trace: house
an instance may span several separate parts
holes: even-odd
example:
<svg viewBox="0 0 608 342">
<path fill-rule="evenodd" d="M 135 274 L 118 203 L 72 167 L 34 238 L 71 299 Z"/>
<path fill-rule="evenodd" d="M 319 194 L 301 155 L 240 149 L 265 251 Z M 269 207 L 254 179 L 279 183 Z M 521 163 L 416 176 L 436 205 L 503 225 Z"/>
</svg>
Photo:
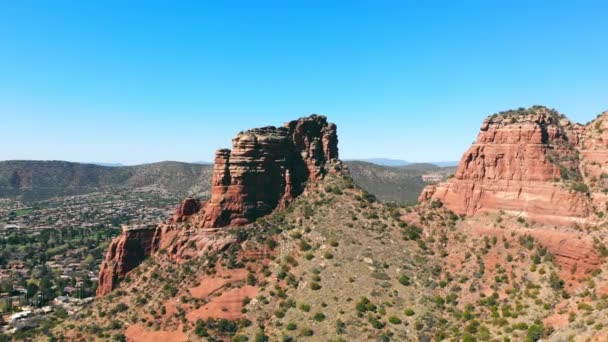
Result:
<svg viewBox="0 0 608 342">
<path fill-rule="evenodd" d="M 440 182 L 444 180 L 444 176 L 440 174 L 425 174 L 421 176 L 422 180 L 427 183 L 431 183 Z"/>
<path fill-rule="evenodd" d="M 25 310 L 25 311 L 18 312 L 14 314 L 10 315 L 9 320 L 10 324 L 13 325 L 19 320 L 21 320 L 30 316 L 33 313 L 29 310 Z"/>
</svg>

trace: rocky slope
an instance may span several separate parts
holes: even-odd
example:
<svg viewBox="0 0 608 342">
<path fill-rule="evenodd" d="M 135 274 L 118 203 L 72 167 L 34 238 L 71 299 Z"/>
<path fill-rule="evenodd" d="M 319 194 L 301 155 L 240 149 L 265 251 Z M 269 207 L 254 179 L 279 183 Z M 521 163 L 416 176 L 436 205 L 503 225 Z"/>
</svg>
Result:
<svg viewBox="0 0 608 342">
<path fill-rule="evenodd" d="M 99 288 L 105 288 L 92 307 L 56 328 L 51 334 L 69 340 L 186 341 L 356 341 L 501 341 L 601 341 L 608 333 L 608 280 L 606 224 L 596 203 L 603 188 L 586 168 L 602 166 L 600 138 L 596 121 L 584 126 L 569 123 L 566 118 L 541 106 L 496 115 L 487 119 L 474 146 L 464 155 L 454 179 L 426 190 L 419 205 L 407 207 L 375 202 L 375 198 L 355 185 L 349 173 L 322 141 L 336 132 L 322 117 L 303 119 L 312 130 L 307 144 L 292 143 L 299 120 L 281 129 L 252 130 L 238 135 L 231 152 L 219 151 L 210 202 L 185 199 L 173 218 L 153 230 L 129 230 L 111 245 Z M 274 174 L 272 183 L 263 187 L 268 194 L 252 194 L 248 189 L 271 181 L 255 171 Z M 295 164 L 287 162 L 283 151 L 300 151 Z M 306 183 L 294 183 L 292 170 L 303 170 Z M 284 142 L 288 149 L 271 144 L 267 140 Z M 124 258 L 141 253 L 149 258 Z M 589 194 L 579 188 L 581 183 L 589 187 Z M 135 244 L 135 254 L 124 249 Z"/>
</svg>

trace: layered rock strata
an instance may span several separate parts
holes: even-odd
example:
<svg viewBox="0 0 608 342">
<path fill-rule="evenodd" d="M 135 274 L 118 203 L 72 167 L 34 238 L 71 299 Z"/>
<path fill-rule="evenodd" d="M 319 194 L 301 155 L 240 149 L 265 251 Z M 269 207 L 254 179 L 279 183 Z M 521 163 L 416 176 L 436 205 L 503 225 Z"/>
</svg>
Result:
<svg viewBox="0 0 608 342">
<path fill-rule="evenodd" d="M 453 178 L 446 182 L 426 188 L 420 196 L 421 201 L 438 200 L 458 214 L 474 215 L 486 211 L 496 211 L 501 210 L 519 215 L 537 218 L 547 221 L 576 221 L 588 217 L 592 208 L 579 168 L 579 138 L 584 128 L 580 125 L 575 125 L 554 111 L 543 107 L 533 107 L 526 110 L 512 111 L 490 116 L 483 122 L 476 141 L 463 156 Z"/>
<path fill-rule="evenodd" d="M 248 224 L 257 218 L 268 214 L 276 208 L 282 208 L 303 191 L 307 181 L 320 179 L 327 171 L 327 162 L 338 159 L 336 125 L 327 123 L 325 116 L 314 115 L 309 117 L 287 123 L 282 127 L 267 127 L 249 130 L 238 134 L 232 141 L 233 146 L 232 150 L 224 149 L 218 150 L 216 154 L 211 198 L 204 206 L 202 211 L 193 219 L 196 225 L 202 227 L 218 227 Z"/>
<path fill-rule="evenodd" d="M 104 295 L 111 291 L 127 273 L 159 248 L 178 253 L 188 239 L 179 233 L 186 229 L 216 228 L 245 225 L 277 209 L 285 208 L 292 200 L 303 192 L 308 182 L 318 180 L 334 167 L 339 167 L 337 129 L 335 124 L 328 123 L 325 116 L 313 115 L 286 123 L 283 127 L 270 126 L 241 132 L 232 140 L 232 150 L 222 148 L 216 152 L 211 197 L 207 202 L 202 203 L 196 199 L 188 198 L 181 203 L 173 217 L 161 226 L 144 229 L 125 229 L 120 237 L 113 240 L 108 251 L 99 276 L 100 282 L 97 294 Z M 200 249 L 204 249 L 211 239 L 201 239 Z"/>
<path fill-rule="evenodd" d="M 99 284 L 97 290 L 97 295 L 102 296 L 110 292 L 119 281 L 123 279 L 126 274 L 138 265 L 155 250 L 158 243 L 157 232 L 158 227 L 155 225 L 123 225 L 123 230 L 121 235 L 111 241 L 99 275 Z"/>
</svg>

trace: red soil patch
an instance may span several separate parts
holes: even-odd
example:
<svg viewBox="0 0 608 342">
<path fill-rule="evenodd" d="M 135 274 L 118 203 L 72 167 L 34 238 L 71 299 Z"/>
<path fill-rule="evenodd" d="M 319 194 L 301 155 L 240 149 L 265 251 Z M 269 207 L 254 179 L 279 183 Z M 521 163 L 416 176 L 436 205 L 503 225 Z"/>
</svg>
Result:
<svg viewBox="0 0 608 342">
<path fill-rule="evenodd" d="M 187 341 L 188 339 L 186 333 L 182 332 L 181 327 L 174 331 L 148 331 L 143 327 L 139 325 L 135 324 L 130 326 L 126 329 L 125 334 L 127 341 L 134 342 L 162 342 L 173 341 L 177 342 L 182 341 Z"/>
<path fill-rule="evenodd" d="M 200 281 L 200 285 L 190 289 L 190 293 L 194 298 L 198 298 L 202 299 L 206 298 L 212 294 L 216 292 L 228 284 L 237 281 L 245 280 L 247 276 L 248 270 L 240 268 L 242 269 L 228 269 L 217 271 L 224 277 L 213 277 L 203 276 Z"/>
<path fill-rule="evenodd" d="M 173 298 L 166 301 L 165 301 L 164 305 L 166 312 L 164 316 L 166 320 L 172 317 L 177 311 L 177 309 L 176 300 Z"/>
<path fill-rule="evenodd" d="M 239 288 L 233 288 L 225 291 L 221 295 L 209 298 L 209 302 L 205 305 L 198 309 L 188 312 L 186 316 L 191 322 L 195 322 L 199 319 L 206 319 L 211 317 L 216 318 L 220 318 L 234 320 L 242 317 L 243 300 L 246 298 L 254 298 L 258 292 L 258 288 L 253 286 L 244 286 Z"/>
<path fill-rule="evenodd" d="M 553 311 L 555 313 L 543 319 L 543 324 L 548 327 L 552 327 L 556 329 L 560 329 L 566 327 L 569 323 L 568 318 L 571 311 L 577 312 L 578 311 L 570 302 L 566 300 L 561 302 L 557 305 L 555 307 Z M 562 314 L 558 313 L 561 311 L 565 312 Z M 563 309 L 568 308 L 565 310 Z"/>
<path fill-rule="evenodd" d="M 604 284 L 600 286 L 597 292 L 597 295 L 600 297 L 608 296 L 608 284 Z"/>
</svg>

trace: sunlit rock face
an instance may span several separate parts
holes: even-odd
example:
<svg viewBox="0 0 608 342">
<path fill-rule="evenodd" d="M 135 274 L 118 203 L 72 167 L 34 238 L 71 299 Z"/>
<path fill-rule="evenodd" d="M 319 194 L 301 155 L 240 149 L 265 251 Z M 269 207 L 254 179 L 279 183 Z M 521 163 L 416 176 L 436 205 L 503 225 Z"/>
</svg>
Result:
<svg viewBox="0 0 608 342">
<path fill-rule="evenodd" d="M 200 252 L 210 249 L 219 249 L 230 241 L 216 240 L 211 234 L 190 234 L 190 229 L 218 228 L 245 225 L 277 209 L 285 208 L 291 201 L 303 192 L 308 182 L 318 180 L 338 164 L 338 141 L 336 124 L 328 123 L 325 116 L 311 115 L 311 116 L 288 122 L 282 127 L 264 127 L 241 132 L 232 141 L 232 149 L 221 149 L 216 152 L 211 197 L 206 203 L 193 198 L 187 198 L 179 205 L 173 217 L 159 226 L 131 227 L 123 229 L 123 233 L 111 242 L 100 271 L 97 295 L 102 296 L 112 291 L 127 274 L 147 257 L 162 249 L 179 261 L 187 246 L 194 244 Z"/>
<path fill-rule="evenodd" d="M 584 126 L 573 124 L 560 114 L 544 107 L 533 107 L 529 109 L 500 113 L 489 117 L 483 122 L 476 141 L 463 156 L 453 178 L 446 182 L 426 188 L 420 196 L 420 200 L 438 200 L 458 214 L 474 215 L 486 211 L 496 211 L 501 210 L 542 220 L 559 222 L 580 220 L 588 217 L 592 211 L 592 207 L 589 195 L 584 191 L 573 190 L 575 184 L 583 182 L 583 178 L 579 170 L 579 147 L 581 134 L 584 130 Z"/>
</svg>

